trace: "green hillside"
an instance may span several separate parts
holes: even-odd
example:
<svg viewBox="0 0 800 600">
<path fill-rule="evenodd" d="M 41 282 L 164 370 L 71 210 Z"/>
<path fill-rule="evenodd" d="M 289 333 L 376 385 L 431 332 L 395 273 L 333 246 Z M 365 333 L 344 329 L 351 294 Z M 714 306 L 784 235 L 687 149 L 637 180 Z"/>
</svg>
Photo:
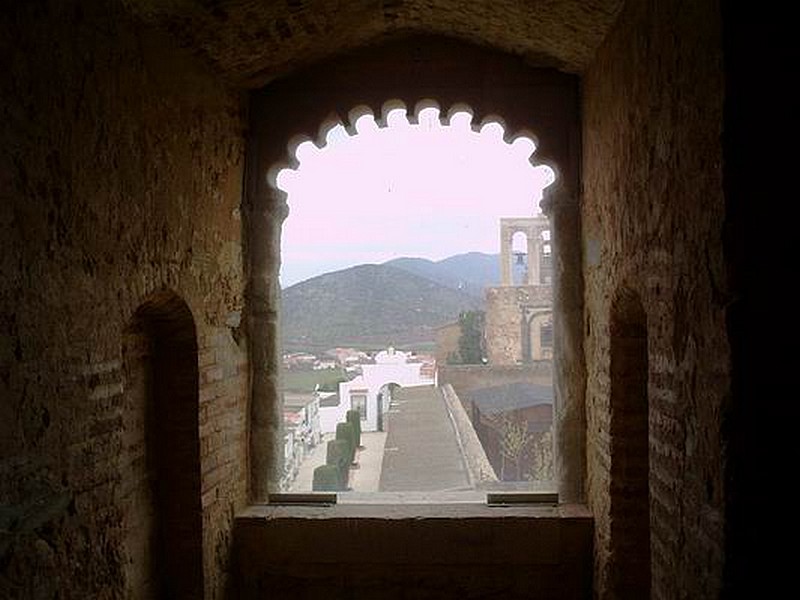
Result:
<svg viewBox="0 0 800 600">
<path fill-rule="evenodd" d="M 480 299 L 403 270 L 385 265 L 360 265 L 343 270 L 325 274 L 291 286 L 282 292 L 282 325 L 285 350 L 320 350 L 335 346 L 382 347 L 390 344 L 400 346 L 434 341 L 434 328 L 457 319 L 459 312 L 480 307 Z"/>
</svg>

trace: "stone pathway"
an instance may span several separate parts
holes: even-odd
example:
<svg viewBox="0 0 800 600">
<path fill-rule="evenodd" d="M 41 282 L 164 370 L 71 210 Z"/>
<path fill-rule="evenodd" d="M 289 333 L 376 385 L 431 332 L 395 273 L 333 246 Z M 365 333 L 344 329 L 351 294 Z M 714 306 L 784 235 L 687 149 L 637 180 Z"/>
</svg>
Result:
<svg viewBox="0 0 800 600">
<path fill-rule="evenodd" d="M 385 445 L 379 490 L 383 492 L 395 492 L 408 491 L 419 492 L 469 489 L 468 477 L 455 434 L 440 391 L 433 386 L 405 387 L 396 390 L 386 418 L 388 436 Z"/>
<path fill-rule="evenodd" d="M 387 438 L 386 432 L 362 432 L 361 437 L 362 449 L 358 451 L 357 460 L 357 467 L 350 469 L 350 484 L 351 490 L 342 494 L 369 492 L 377 492 L 379 487 L 385 442 Z"/>
</svg>

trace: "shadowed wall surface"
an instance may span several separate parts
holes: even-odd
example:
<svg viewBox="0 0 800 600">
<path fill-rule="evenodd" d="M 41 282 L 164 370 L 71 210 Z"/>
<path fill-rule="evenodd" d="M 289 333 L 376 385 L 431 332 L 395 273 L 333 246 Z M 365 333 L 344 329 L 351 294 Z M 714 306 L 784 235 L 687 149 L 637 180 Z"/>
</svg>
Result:
<svg viewBox="0 0 800 600">
<path fill-rule="evenodd" d="M 776 13 L 738 10 L 712 2 L 460 2 L 456 0 L 337 3 L 174 0 L 36 1 L 4 5 L 0 17 L 0 71 L 4 74 L 0 107 L 0 407 L 0 597 L 119 598 L 135 579 L 126 558 L 127 520 L 140 518 L 119 500 L 130 480 L 122 463 L 132 426 L 124 399 L 137 385 L 125 375 L 125 351 L 128 327 L 141 304 L 164 289 L 173 290 L 192 314 L 197 336 L 197 455 L 204 597 L 222 598 L 230 581 L 234 518 L 271 476 L 269 452 L 253 453 L 253 443 L 279 444 L 272 417 L 253 409 L 258 390 L 277 387 L 275 296 L 280 223 L 286 212 L 265 182 L 266 169 L 286 156 L 286 141 L 297 132 L 313 137 L 331 111 L 345 113 L 362 101 L 377 110 L 386 99 L 437 98 L 444 109 L 465 100 L 481 118 L 494 111 L 509 120 L 509 131 L 530 127 L 541 137 L 540 157 L 557 165 L 574 209 L 562 223 L 576 233 L 553 259 L 554 280 L 566 272 L 574 284 L 569 316 L 578 344 L 562 349 L 585 358 L 585 369 L 563 370 L 575 390 L 585 389 L 585 495 L 593 519 L 594 596 L 610 598 L 612 545 L 611 302 L 623 288 L 637 293 L 647 316 L 651 591 L 654 598 L 734 596 L 761 573 L 755 566 L 765 535 L 754 523 L 766 470 L 780 454 L 772 428 L 781 422 L 788 394 L 780 347 L 767 358 L 756 350 L 772 343 L 758 316 L 793 322 L 765 261 L 792 253 L 773 210 L 758 210 L 791 197 L 784 156 L 771 156 L 772 177 L 750 167 L 751 153 L 778 147 L 788 113 L 785 94 L 763 94 L 786 76 L 778 62 L 790 54 L 774 31 L 782 20 Z M 486 590 L 502 590 L 508 569 L 489 560 L 473 566 Z M 433 563 L 422 558 L 403 571 L 422 593 Z M 492 544 L 479 528 L 469 538 L 453 538 L 434 526 L 432 536 L 444 544 Z M 326 523 L 333 538 L 346 537 L 352 521 Z M 331 598 L 352 595 L 354 580 L 339 579 Z M 403 537 L 415 531 L 410 523 L 382 524 Z M 400 581 L 388 568 L 369 585 Z M 752 231 L 776 233 L 760 237 L 760 253 L 751 252 Z M 268 575 L 261 580 L 284 590 L 287 582 Z M 523 589 L 531 572 L 521 569 L 514 580 Z M 389 550 L 376 550 L 374 559 L 392 561 Z M 534 560 L 533 544 L 519 560 Z"/>
</svg>

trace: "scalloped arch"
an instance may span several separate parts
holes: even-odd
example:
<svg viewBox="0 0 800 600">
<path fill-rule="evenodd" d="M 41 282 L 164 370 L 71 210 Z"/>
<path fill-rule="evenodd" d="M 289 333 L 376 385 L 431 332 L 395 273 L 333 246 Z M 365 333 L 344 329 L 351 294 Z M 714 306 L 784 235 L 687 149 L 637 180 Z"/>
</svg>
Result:
<svg viewBox="0 0 800 600">
<path fill-rule="evenodd" d="M 328 146 L 327 137 L 330 131 L 340 125 L 350 138 L 359 134 L 357 123 L 364 117 L 372 116 L 378 128 L 390 127 L 389 120 L 390 114 L 402 109 L 410 124 L 418 124 L 422 112 L 431 109 L 438 110 L 439 122 L 444 126 L 450 126 L 453 118 L 464 114 L 469 115 L 471 128 L 475 133 L 480 133 L 491 127 L 499 126 L 502 132 L 501 137 L 506 145 L 519 147 L 527 146 L 529 150 L 529 162 L 535 170 L 542 173 L 544 182 L 543 191 L 560 179 L 557 165 L 547 160 L 535 160 L 534 155 L 539 146 L 539 141 L 536 135 L 527 128 L 512 133 L 508 132 L 506 123 L 503 118 L 495 114 L 487 114 L 476 122 L 475 112 L 468 103 L 454 103 L 445 113 L 437 100 L 426 98 L 418 101 L 415 105 L 413 111 L 409 111 L 406 103 L 401 99 L 393 98 L 382 102 L 379 112 L 366 104 L 358 104 L 348 111 L 346 119 L 341 118 L 337 113 L 332 113 L 318 125 L 316 132 L 294 134 L 287 143 L 285 158 L 271 165 L 267 173 L 267 180 L 271 188 L 285 201 L 286 193 L 278 187 L 278 176 L 281 171 L 287 169 L 296 171 L 301 163 L 298 154 L 302 154 L 303 148 L 310 144 L 317 150 L 322 150 Z"/>
</svg>

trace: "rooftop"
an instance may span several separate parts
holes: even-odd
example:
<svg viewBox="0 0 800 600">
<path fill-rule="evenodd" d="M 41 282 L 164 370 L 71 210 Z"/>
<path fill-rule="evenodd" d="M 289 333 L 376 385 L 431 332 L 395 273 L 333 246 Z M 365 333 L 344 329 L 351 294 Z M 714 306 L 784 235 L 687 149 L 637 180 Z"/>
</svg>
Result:
<svg viewBox="0 0 800 600">
<path fill-rule="evenodd" d="M 553 403 L 553 390 L 552 386 L 527 383 L 523 382 L 518 382 L 473 390 L 462 394 L 467 399 L 477 406 L 483 413 L 502 412 Z"/>
</svg>

